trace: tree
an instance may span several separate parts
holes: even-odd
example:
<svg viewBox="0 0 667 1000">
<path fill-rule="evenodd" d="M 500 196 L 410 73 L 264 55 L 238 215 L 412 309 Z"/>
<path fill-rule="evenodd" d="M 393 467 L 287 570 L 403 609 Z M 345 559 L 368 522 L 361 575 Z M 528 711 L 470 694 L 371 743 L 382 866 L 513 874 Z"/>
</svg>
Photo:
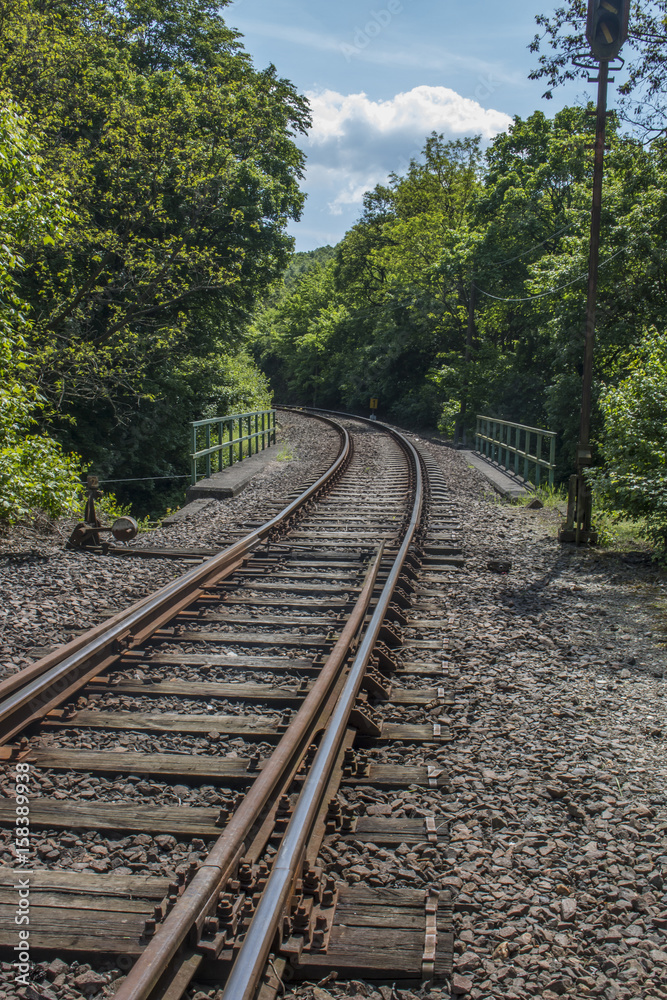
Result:
<svg viewBox="0 0 667 1000">
<path fill-rule="evenodd" d="M 389 186 L 379 186 L 366 197 L 363 217 L 338 248 L 337 285 L 354 298 L 348 321 L 363 331 L 357 379 L 347 378 L 347 385 L 354 388 L 354 405 L 366 405 L 368 395 L 379 396 L 392 418 L 422 424 L 437 419 L 437 393 L 427 375 L 437 352 L 454 352 L 464 358 L 472 273 L 471 215 L 481 180 L 481 154 L 479 137 L 447 141 L 442 134 L 432 133 L 426 140 L 421 159 L 413 160 L 404 176 L 391 175 Z M 456 390 L 460 402 L 466 381 L 457 381 Z"/>
<path fill-rule="evenodd" d="M 288 262 L 293 241 L 285 232 L 288 220 L 298 218 L 304 200 L 299 188 L 304 159 L 293 138 L 310 124 L 307 103 L 272 67 L 258 72 L 219 13 L 223 5 L 205 0 L 49 0 L 15 0 L 5 5 L 0 23 L 0 84 L 39 125 L 46 174 L 71 196 L 78 218 L 64 225 L 52 246 L 28 238 L 22 248 L 25 265 L 16 276 L 21 295 L 33 308 L 30 342 L 39 389 L 49 401 L 61 440 L 93 459 L 100 474 L 133 476 L 183 471 L 187 453 L 187 421 L 202 415 L 193 388 L 203 389 L 204 407 L 226 379 L 223 370 L 236 355 L 253 368 L 242 348 L 248 316 L 258 294 L 279 277 Z M 181 450 L 165 452 L 149 428 L 178 422 Z M 130 448 L 138 463 L 133 466 L 116 453 L 118 437 L 128 440 L 132 428 L 149 447 Z M 266 398 L 258 372 L 253 372 L 258 396 Z"/>
<path fill-rule="evenodd" d="M 11 105 L 0 105 L 0 246 L 4 255 L 0 259 L 0 520 L 12 522 L 27 516 L 37 508 L 54 515 L 72 506 L 78 496 L 80 467 L 76 458 L 64 455 L 59 445 L 46 434 L 35 429 L 43 409 L 43 400 L 29 379 L 30 360 L 25 347 L 25 335 L 29 332 L 30 318 L 25 305 L 17 295 L 13 276 L 24 265 L 17 247 L 28 237 L 51 243 L 67 213 L 58 200 L 58 194 L 43 177 L 36 144 L 30 133 L 30 126 Z"/>
<path fill-rule="evenodd" d="M 615 386 L 607 388 L 602 394 L 601 405 L 604 416 L 601 449 L 604 465 L 603 469 L 595 470 L 592 477 L 597 488 L 617 507 L 631 515 L 647 518 L 649 534 L 663 546 L 667 547 L 667 335 L 654 329 L 645 335 L 638 347 L 631 351 L 627 359 L 627 375 Z"/>
<path fill-rule="evenodd" d="M 630 9 L 629 37 L 623 54 L 627 61 L 627 78 L 619 88 L 622 95 L 620 117 L 626 122 L 643 133 L 648 140 L 665 134 L 667 127 L 667 0 L 634 0 Z M 539 54 L 538 67 L 530 73 L 530 79 L 544 79 L 549 87 L 543 96 L 550 98 L 555 87 L 567 81 L 587 78 L 589 71 L 573 65 L 573 56 L 590 55 L 590 47 L 585 37 L 587 0 L 568 0 L 551 15 L 542 14 L 535 16 L 542 33 L 535 36 L 530 50 Z"/>
<path fill-rule="evenodd" d="M 440 425 L 450 435 L 464 418 L 470 431 L 476 412 L 558 431 L 557 460 L 562 477 L 571 472 L 578 435 L 584 339 L 592 167 L 591 142 L 595 122 L 585 108 L 563 108 L 551 120 L 539 111 L 515 122 L 480 155 L 476 141 L 449 143 L 440 136 L 431 136 L 421 157 L 404 173 L 366 194 L 361 218 L 338 245 L 333 269 L 314 267 L 304 279 L 282 289 L 278 300 L 256 320 L 264 348 L 263 361 L 284 398 L 365 411 L 370 395 L 380 398 L 380 413 L 402 424 Z M 647 150 L 637 139 L 621 135 L 617 118 L 609 118 L 602 223 L 596 332 L 595 397 L 625 378 L 632 350 L 650 324 L 667 327 L 667 260 L 663 250 L 667 236 L 667 140 L 655 140 Z M 603 427 L 602 411 L 596 404 L 592 429 L 595 445 Z"/>
<path fill-rule="evenodd" d="M 319 253 L 310 257 L 309 266 L 302 268 L 308 259 L 303 256 L 285 276 L 282 292 L 256 319 L 254 327 L 255 349 L 281 401 L 314 405 L 333 405 L 337 402 L 336 383 L 336 355 L 330 339 L 335 335 L 337 322 L 340 318 L 340 307 L 335 298 L 333 273 L 334 261 L 328 253 Z"/>
<path fill-rule="evenodd" d="M 304 198 L 297 189 L 303 157 L 291 140 L 292 130 L 304 130 L 308 121 L 305 103 L 271 69 L 257 74 L 209 2 L 134 2 L 94 8 L 87 19 L 73 17 L 69 4 L 55 1 L 44 15 L 41 3 L 28 4 L 27 25 L 2 24 L 0 81 L 40 122 L 45 139 L 47 167 L 76 200 L 79 218 L 54 248 L 29 247 L 22 281 L 25 297 L 39 302 L 34 337 L 43 357 L 39 378 L 45 392 L 62 408 L 71 402 L 91 404 L 120 390 L 117 406 L 128 388 L 139 392 L 147 368 L 161 364 L 187 338 L 210 340 L 211 332 L 233 339 L 258 291 L 277 277 L 287 261 L 292 241 L 283 233 L 288 217 L 297 218 Z M 212 309 L 223 317 L 215 328 L 208 322 Z M 50 66 L 44 51 L 52 46 L 56 42 Z"/>
</svg>

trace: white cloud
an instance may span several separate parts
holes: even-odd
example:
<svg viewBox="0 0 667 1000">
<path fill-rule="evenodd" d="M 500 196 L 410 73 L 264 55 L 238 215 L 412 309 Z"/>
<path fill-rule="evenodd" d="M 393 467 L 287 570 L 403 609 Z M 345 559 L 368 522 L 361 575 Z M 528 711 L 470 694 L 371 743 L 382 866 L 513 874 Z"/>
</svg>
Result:
<svg viewBox="0 0 667 1000">
<path fill-rule="evenodd" d="M 313 111 L 313 128 L 310 133 L 310 142 L 320 144 L 333 137 L 343 138 L 359 124 L 381 135 L 408 131 L 426 134 L 434 130 L 456 134 L 481 134 L 488 139 L 506 128 L 512 122 L 508 115 L 492 109 L 484 109 L 477 101 L 462 97 L 450 88 L 423 85 L 384 101 L 372 101 L 363 93 L 344 95 L 332 90 L 307 94 Z"/>
<path fill-rule="evenodd" d="M 371 190 L 379 183 L 386 181 L 389 171 L 383 168 L 366 170 L 361 170 L 350 167 L 346 168 L 339 165 L 330 167 L 320 164 L 311 162 L 307 170 L 307 176 L 305 187 L 309 194 L 308 202 L 321 201 L 323 197 L 327 200 L 329 214 L 340 215 L 346 207 L 361 206 L 365 192 Z"/>
<path fill-rule="evenodd" d="M 340 214 L 345 206 L 361 205 L 364 192 L 385 180 L 391 172 L 404 172 L 411 158 L 418 157 L 427 136 L 434 131 L 451 138 L 480 134 L 487 140 L 509 127 L 512 118 L 502 112 L 483 108 L 478 101 L 464 97 L 445 87 L 419 86 L 386 100 L 374 101 L 363 93 L 345 95 L 331 90 L 308 94 L 313 114 L 313 126 L 304 145 L 308 156 L 306 189 L 317 202 L 326 197 L 331 214 Z"/>
</svg>

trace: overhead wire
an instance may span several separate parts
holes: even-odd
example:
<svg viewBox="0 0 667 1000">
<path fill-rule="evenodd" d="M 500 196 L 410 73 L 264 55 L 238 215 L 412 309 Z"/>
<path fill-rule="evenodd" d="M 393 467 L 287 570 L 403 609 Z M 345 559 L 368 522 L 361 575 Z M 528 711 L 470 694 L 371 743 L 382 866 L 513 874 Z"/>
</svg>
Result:
<svg viewBox="0 0 667 1000">
<path fill-rule="evenodd" d="M 98 480 L 99 484 L 136 482 L 144 482 L 158 480 L 170 480 L 186 478 L 190 478 L 190 474 L 175 474 L 177 475 L 163 476 L 154 476 L 138 478 L 122 479 L 112 479 Z"/>
<path fill-rule="evenodd" d="M 529 254 L 545 245 L 558 236 L 573 226 L 578 221 L 574 218 L 565 226 L 553 233 L 544 240 L 530 247 L 518 255 L 496 263 L 494 266 L 499 267 L 517 260 Z M 411 300 L 391 298 L 380 304 L 382 306 L 398 307 L 412 304 Z M 377 306 L 358 311 L 354 313 L 354 319 L 362 316 L 376 313 Z M 491 298 L 499 298 L 483 291 L 476 286 L 477 290 Z M 434 296 L 432 296 L 435 301 L 440 301 Z M 502 301 L 510 301 L 506 300 L 499 299 Z"/>
<path fill-rule="evenodd" d="M 506 302 L 526 302 L 545 297 L 556 293 L 578 282 L 583 278 L 588 277 L 588 270 L 580 273 L 577 277 L 553 289 L 550 289 L 544 292 L 525 297 L 499 297 L 485 291 L 473 283 L 474 288 L 479 292 L 487 297 L 497 301 Z M 630 244 L 622 248 L 599 264 L 599 268 L 603 267 L 617 256 L 627 250 Z"/>
<path fill-rule="evenodd" d="M 503 297 L 492 294 L 483 289 L 473 281 L 472 285 L 476 291 L 488 298 L 499 302 L 516 303 L 528 302 L 547 297 L 573 285 L 588 276 L 588 269 L 564 284 L 540 293 L 523 297 Z M 536 244 L 519 254 L 496 263 L 494 267 L 500 267 L 513 262 L 540 248 L 572 227 L 579 220 L 573 219 L 567 225 L 556 231 L 544 240 Z M 599 264 L 600 269 L 633 245 L 641 236 L 649 234 L 645 231 L 636 236 L 620 249 Z M 378 305 L 391 307 L 409 306 L 413 300 L 391 298 Z M 355 318 L 376 312 L 378 306 L 358 311 L 353 314 Z M 655 221 L 654 226 L 667 218 L 667 213 Z M 438 301 L 433 295 L 434 301 Z"/>
<path fill-rule="evenodd" d="M 494 295 L 481 288 L 473 282 L 473 287 L 481 294 L 496 301 L 512 303 L 513 302 L 521 303 L 531 301 L 552 295 L 576 283 L 582 279 L 588 277 L 588 269 L 567 282 L 561 285 L 541 293 L 537 293 L 533 295 L 524 297 L 503 297 Z M 627 250 L 643 236 L 649 235 L 644 231 L 638 234 L 624 246 L 601 262 L 599 268 L 603 267 L 622 253 Z M 663 221 L 667 217 L 667 213 L 653 223 L 656 225 Z"/>
<path fill-rule="evenodd" d="M 511 263 L 544 246 L 553 239 L 572 227 L 578 220 L 573 219 L 565 226 L 555 232 L 541 242 L 532 246 L 528 249 L 517 255 L 502 261 L 496 262 L 494 266 L 503 266 L 508 263 Z"/>
</svg>

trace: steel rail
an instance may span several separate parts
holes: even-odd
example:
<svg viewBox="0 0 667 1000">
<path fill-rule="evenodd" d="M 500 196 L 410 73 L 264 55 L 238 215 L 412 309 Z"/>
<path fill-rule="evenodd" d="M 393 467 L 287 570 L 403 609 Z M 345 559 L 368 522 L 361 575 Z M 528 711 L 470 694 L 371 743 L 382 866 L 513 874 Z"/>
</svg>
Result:
<svg viewBox="0 0 667 1000">
<path fill-rule="evenodd" d="M 212 904 L 216 904 L 219 891 L 230 876 L 245 848 L 245 842 L 261 814 L 295 764 L 295 759 L 304 755 L 312 739 L 316 726 L 321 725 L 321 713 L 338 680 L 352 644 L 363 625 L 376 582 L 384 550 L 383 543 L 368 571 L 360 594 L 343 631 L 312 687 L 279 743 L 183 894 L 179 898 L 115 994 L 115 1000 L 147 1000 L 166 967 L 190 933 L 201 921 Z"/>
<path fill-rule="evenodd" d="M 403 434 L 395 427 L 382 421 L 374 420 L 364 416 L 350 413 L 322 408 L 317 408 L 305 406 L 276 405 L 276 409 L 281 409 L 288 412 L 301 413 L 305 413 L 314 416 L 319 416 L 323 414 L 336 418 L 358 421 L 376 429 L 381 429 L 403 444 L 409 444 L 407 437 Z M 423 468 L 423 462 L 415 448 L 417 456 L 418 454 L 420 464 Z"/>
<path fill-rule="evenodd" d="M 26 726 L 69 697 L 76 690 L 105 665 L 107 660 L 116 658 L 122 645 L 137 644 L 173 615 L 178 606 L 191 603 L 198 591 L 236 569 L 273 530 L 285 522 L 329 483 L 349 462 L 352 450 L 349 432 L 333 421 L 327 420 L 338 432 L 341 438 L 339 453 L 330 468 L 313 484 L 270 520 L 199 566 L 195 566 L 176 580 L 136 603 L 107 622 L 95 627 L 84 635 L 66 644 L 22 671 L 0 683 L 0 745 L 6 743 Z M 134 632 L 142 627 L 145 634 Z M 85 672 L 75 678 L 77 671 Z"/>
<path fill-rule="evenodd" d="M 415 469 L 415 502 L 408 527 L 347 678 L 337 704 L 312 765 L 271 869 L 270 875 L 223 992 L 223 1000 L 252 1000 L 264 971 L 293 883 L 303 859 L 309 837 L 318 814 L 348 725 L 350 714 L 357 700 L 368 661 L 376 642 L 404 563 L 421 518 L 423 503 L 423 480 L 420 456 L 411 443 L 401 435 L 394 432 L 413 460 Z"/>
</svg>

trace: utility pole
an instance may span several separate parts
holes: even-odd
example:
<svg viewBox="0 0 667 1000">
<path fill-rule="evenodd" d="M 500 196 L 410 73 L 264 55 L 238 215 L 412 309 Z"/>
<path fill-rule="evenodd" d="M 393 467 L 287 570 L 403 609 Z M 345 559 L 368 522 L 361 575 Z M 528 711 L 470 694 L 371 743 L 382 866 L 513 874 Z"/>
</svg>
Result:
<svg viewBox="0 0 667 1000">
<path fill-rule="evenodd" d="M 464 358 L 464 379 L 459 414 L 456 422 L 454 439 L 456 445 L 466 446 L 466 437 L 465 422 L 470 382 L 470 367 L 475 326 L 475 286 L 474 277 L 471 277 L 468 309 L 468 316 L 465 353 Z"/>
<path fill-rule="evenodd" d="M 598 82 L 591 219 L 583 372 L 579 443 L 577 449 L 576 474 L 570 476 L 567 517 L 559 532 L 559 541 L 596 544 L 599 536 L 592 526 L 592 492 L 584 470 L 592 464 L 590 441 L 590 427 L 592 403 L 593 359 L 594 350 L 604 155 L 607 111 L 607 88 L 609 80 L 609 61 L 617 56 L 627 36 L 629 11 L 629 0 L 589 0 L 586 34 L 594 57 L 598 62 L 598 76 L 588 82 Z"/>
</svg>

